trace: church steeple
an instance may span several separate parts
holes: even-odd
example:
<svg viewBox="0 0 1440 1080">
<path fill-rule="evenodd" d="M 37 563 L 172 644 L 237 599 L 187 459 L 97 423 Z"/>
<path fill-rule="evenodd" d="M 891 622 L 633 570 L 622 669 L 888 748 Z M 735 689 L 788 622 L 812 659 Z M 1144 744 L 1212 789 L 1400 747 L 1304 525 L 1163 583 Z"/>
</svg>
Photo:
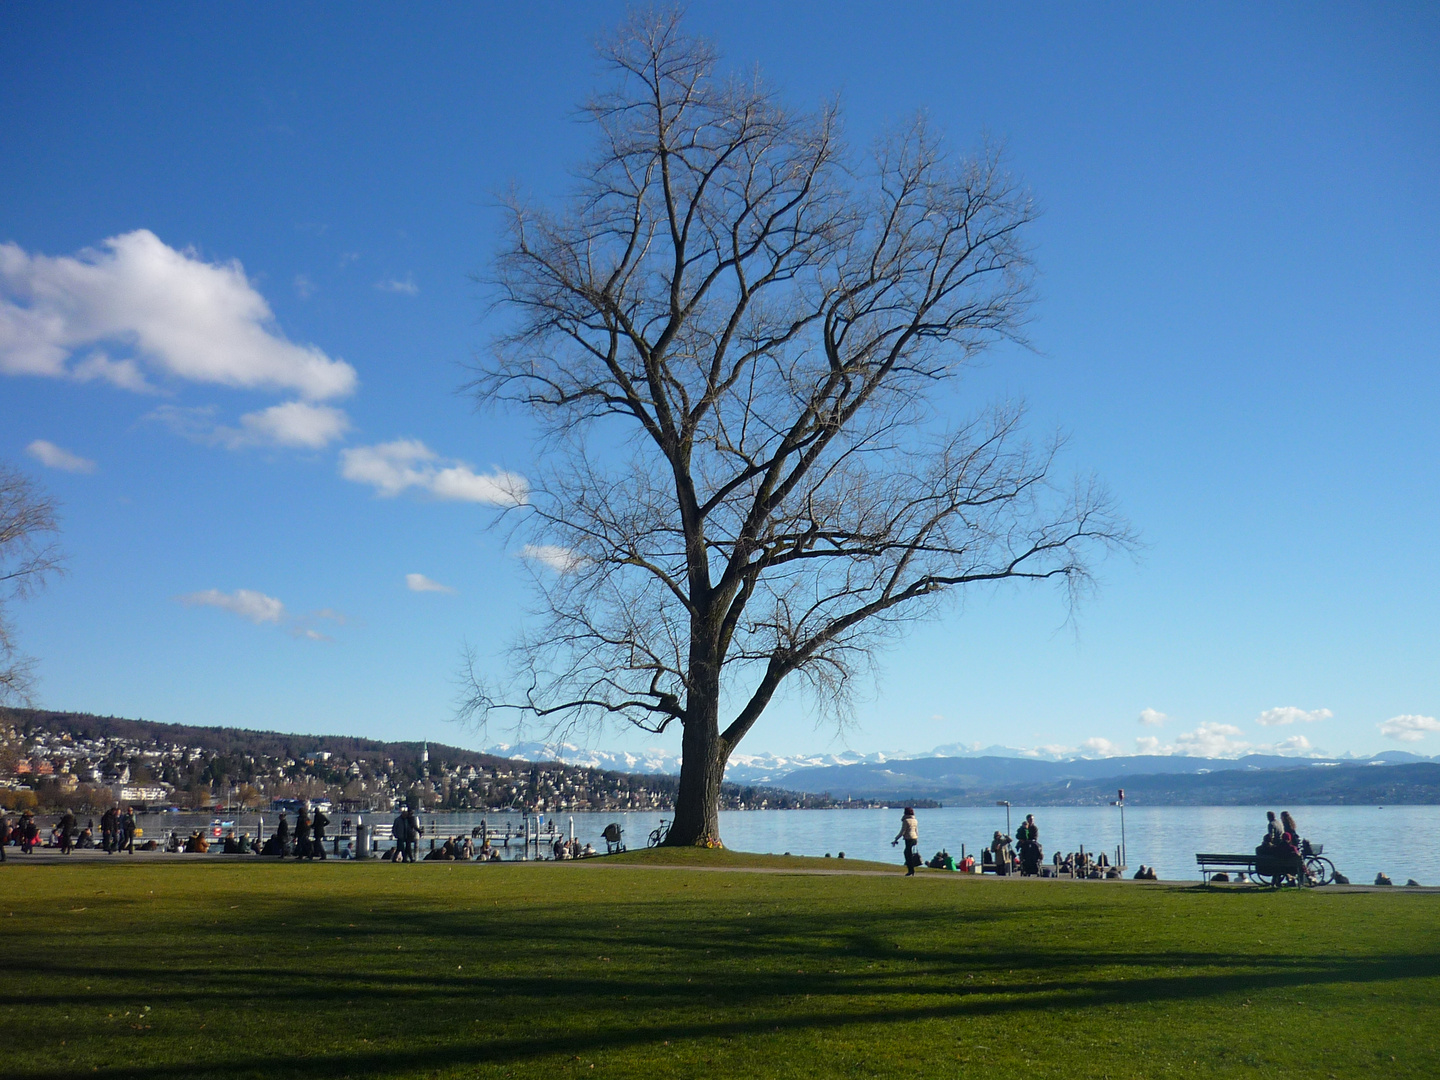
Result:
<svg viewBox="0 0 1440 1080">
<path fill-rule="evenodd" d="M 422 755 L 421 759 L 422 773 L 422 777 L 428 779 L 429 775 L 429 765 L 428 740 L 422 744 Z"/>
</svg>

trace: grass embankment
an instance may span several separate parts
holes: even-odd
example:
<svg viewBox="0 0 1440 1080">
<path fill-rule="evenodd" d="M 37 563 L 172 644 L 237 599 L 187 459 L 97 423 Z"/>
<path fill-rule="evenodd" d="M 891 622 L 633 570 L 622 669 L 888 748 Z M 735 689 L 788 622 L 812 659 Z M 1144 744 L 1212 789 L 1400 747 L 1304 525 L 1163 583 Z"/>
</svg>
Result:
<svg viewBox="0 0 1440 1080">
<path fill-rule="evenodd" d="M 222 1078 L 451 1077 L 1247 1076 L 1440 1076 L 1440 902 L 1432 895 L 1234 891 L 1085 883 L 982 882 L 949 876 L 830 876 L 642 870 L 616 862 L 527 866 L 201 863 L 174 861 L 0 867 L 0 1026 L 4 1077 Z M 700 864 L 749 861 L 737 855 L 682 854 Z M 836 860 L 792 860 L 830 870 Z"/>
</svg>

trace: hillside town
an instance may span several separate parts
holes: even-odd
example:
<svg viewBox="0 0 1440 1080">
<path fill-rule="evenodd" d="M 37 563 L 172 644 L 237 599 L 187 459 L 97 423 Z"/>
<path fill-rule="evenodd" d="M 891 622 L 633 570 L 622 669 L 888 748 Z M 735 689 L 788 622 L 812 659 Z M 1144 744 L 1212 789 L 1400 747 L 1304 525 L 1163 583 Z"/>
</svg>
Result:
<svg viewBox="0 0 1440 1080">
<path fill-rule="evenodd" d="M 521 809 L 526 811 L 667 810 L 673 806 L 677 777 L 616 772 L 553 762 L 520 761 L 448 746 L 189 727 L 115 718 L 29 710 L 0 712 L 0 806 L 9 809 L 102 808 L 118 803 L 148 809 L 283 808 L 302 798 L 343 810 L 388 810 L 411 799 L 428 811 Z M 725 809 L 790 809 L 837 805 L 831 798 L 764 787 L 726 785 L 722 798 Z"/>
</svg>

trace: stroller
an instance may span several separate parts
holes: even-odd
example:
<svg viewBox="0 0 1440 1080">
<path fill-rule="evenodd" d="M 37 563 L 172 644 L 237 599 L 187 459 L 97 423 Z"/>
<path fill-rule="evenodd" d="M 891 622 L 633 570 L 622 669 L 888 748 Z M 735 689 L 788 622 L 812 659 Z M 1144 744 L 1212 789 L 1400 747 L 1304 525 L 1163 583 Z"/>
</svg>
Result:
<svg viewBox="0 0 1440 1080">
<path fill-rule="evenodd" d="M 613 854 L 619 852 L 624 852 L 626 848 L 623 842 L 623 831 L 618 823 L 611 823 L 604 828 L 602 834 L 607 846 L 606 854 Z"/>
</svg>

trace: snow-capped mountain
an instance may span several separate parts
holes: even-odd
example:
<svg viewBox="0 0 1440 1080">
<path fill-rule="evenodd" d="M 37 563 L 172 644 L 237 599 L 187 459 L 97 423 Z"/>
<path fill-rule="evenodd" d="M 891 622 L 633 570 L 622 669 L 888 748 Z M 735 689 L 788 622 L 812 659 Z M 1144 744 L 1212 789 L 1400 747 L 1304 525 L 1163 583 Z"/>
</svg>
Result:
<svg viewBox="0 0 1440 1080">
<path fill-rule="evenodd" d="M 1097 755 L 1078 755 L 1074 750 L 1061 747 L 1030 749 L 957 743 L 943 745 L 922 753 L 894 752 L 861 753 L 857 752 L 781 755 L 766 753 L 732 755 L 724 777 L 731 783 L 784 785 L 787 775 L 816 767 L 869 765 L 937 758 L 1005 758 L 1036 762 L 1081 762 Z M 568 764 L 614 771 L 674 775 L 680 771 L 680 754 L 659 747 L 636 752 L 616 752 L 581 747 L 571 743 L 532 741 L 494 744 L 483 749 L 485 753 L 529 761 L 560 761 Z M 1183 772 L 1209 764 L 1234 764 L 1226 759 L 1190 758 L 1184 756 L 1120 759 L 1099 755 L 1100 760 L 1113 760 L 1128 771 L 1143 762 L 1155 771 L 1168 772 L 1179 763 Z M 1372 757 L 1358 758 L 1347 755 L 1335 760 L 1367 761 L 1372 764 L 1395 764 L 1436 760 L 1402 751 L 1387 751 Z"/>
<path fill-rule="evenodd" d="M 782 755 L 767 753 L 732 755 L 725 774 L 726 781 L 743 784 L 774 783 L 787 774 L 803 768 L 864 764 L 880 764 L 889 761 L 937 757 L 976 757 L 985 756 L 1059 760 L 1059 756 L 998 746 L 983 747 L 977 744 L 948 744 L 923 753 L 891 752 L 858 753 L 852 752 Z M 598 750 L 564 742 L 525 741 L 514 743 L 497 743 L 482 749 L 486 753 L 529 761 L 560 761 L 566 764 L 621 772 L 677 774 L 680 768 L 680 754 L 658 747 L 635 752 Z"/>
</svg>

